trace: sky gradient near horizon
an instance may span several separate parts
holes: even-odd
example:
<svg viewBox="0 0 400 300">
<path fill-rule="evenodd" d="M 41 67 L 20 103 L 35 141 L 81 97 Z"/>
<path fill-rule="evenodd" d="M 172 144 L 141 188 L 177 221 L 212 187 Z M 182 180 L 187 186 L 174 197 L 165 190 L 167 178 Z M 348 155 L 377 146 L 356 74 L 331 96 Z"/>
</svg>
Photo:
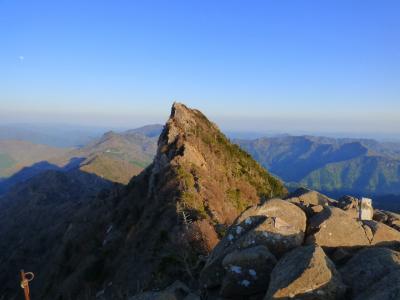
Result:
<svg viewBox="0 0 400 300">
<path fill-rule="evenodd" d="M 0 0 L 0 123 L 55 122 L 101 126 L 133 127 L 148 123 L 162 123 L 167 119 L 172 101 L 179 101 L 201 110 L 225 130 L 333 132 L 400 134 L 400 1 L 316 1 L 234 1 L 177 1 L 79 0 L 39 1 Z"/>
</svg>

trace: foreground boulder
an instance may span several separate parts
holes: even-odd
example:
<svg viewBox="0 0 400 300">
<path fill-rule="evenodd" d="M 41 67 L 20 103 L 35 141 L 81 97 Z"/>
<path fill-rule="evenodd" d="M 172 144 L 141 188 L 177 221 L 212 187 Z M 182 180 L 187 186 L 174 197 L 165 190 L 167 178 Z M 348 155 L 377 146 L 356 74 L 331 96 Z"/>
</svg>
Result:
<svg viewBox="0 0 400 300">
<path fill-rule="evenodd" d="M 339 299 L 344 295 L 345 287 L 342 282 L 341 277 L 334 265 L 326 255 L 321 247 L 314 245 L 310 245 L 297 248 L 288 253 L 278 262 L 271 275 L 271 279 L 268 291 L 264 299 L 266 300 L 275 299 L 311 299 L 320 300 Z"/>
<path fill-rule="evenodd" d="M 251 223 L 253 218 L 262 216 L 266 219 L 257 226 L 253 227 L 239 243 L 246 245 L 249 244 L 265 244 L 273 254 L 279 256 L 283 254 L 289 250 L 302 244 L 306 228 L 307 219 L 303 211 L 295 205 L 292 204 L 280 199 L 271 199 L 264 204 L 259 206 L 253 206 L 240 215 L 236 223 L 236 231 L 240 228 L 240 224 Z"/>
<path fill-rule="evenodd" d="M 258 246 L 264 246 L 276 257 L 282 256 L 286 252 L 302 244 L 306 227 L 306 217 L 303 211 L 295 205 L 280 199 L 272 199 L 261 205 L 252 207 L 243 212 L 241 215 L 228 230 L 225 236 L 215 248 L 210 255 L 208 260 L 200 275 L 200 281 L 202 286 L 209 288 L 220 286 L 227 275 L 226 270 L 223 265 L 223 261 L 226 256 L 232 252 Z M 255 269 L 258 267 L 258 262 L 254 260 L 253 265 L 249 265 L 251 262 L 246 263 L 248 268 Z M 266 273 L 269 266 L 264 266 L 263 269 Z M 269 259 L 268 265 L 273 262 L 273 259 Z M 269 282 L 265 282 L 265 290 Z"/>
<path fill-rule="evenodd" d="M 396 300 L 400 299 L 400 270 L 392 272 L 387 275 L 377 282 L 355 297 L 354 300 L 377 300 L 375 299 L 384 300 Z"/>
<path fill-rule="evenodd" d="M 331 248 L 346 247 L 358 247 L 370 245 L 370 242 L 361 223 L 352 218 L 349 214 L 338 208 L 332 207 L 325 207 L 323 211 L 312 217 L 309 222 L 308 232 L 308 236 L 306 240 L 306 244 L 316 244 L 327 249 Z"/>
<path fill-rule="evenodd" d="M 225 297 L 231 298 L 237 296 L 244 296 L 256 294 L 265 291 L 267 287 L 266 285 L 269 281 L 271 272 L 276 263 L 276 259 L 268 250 L 265 246 L 257 246 L 247 249 L 234 251 L 226 256 L 223 261 L 222 264 L 226 271 L 226 273 L 220 290 L 220 294 Z"/>
<path fill-rule="evenodd" d="M 378 248 L 367 248 L 360 251 L 351 259 L 346 264 L 340 271 L 342 275 L 344 283 L 348 285 L 351 289 L 351 293 L 354 297 L 358 295 L 373 284 L 378 281 L 384 276 L 396 270 L 400 270 L 400 253 L 386 248 Z"/>
</svg>

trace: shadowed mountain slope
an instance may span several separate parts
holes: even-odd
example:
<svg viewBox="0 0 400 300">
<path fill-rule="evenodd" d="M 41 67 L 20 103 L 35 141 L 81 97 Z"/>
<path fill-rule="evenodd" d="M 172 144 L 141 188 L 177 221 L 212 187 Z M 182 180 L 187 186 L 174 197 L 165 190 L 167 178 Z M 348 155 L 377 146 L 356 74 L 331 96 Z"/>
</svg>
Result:
<svg viewBox="0 0 400 300">
<path fill-rule="evenodd" d="M 63 157 L 59 158 L 53 161 L 59 165 L 63 165 L 72 157 L 80 157 L 84 159 L 79 168 L 86 172 L 91 173 L 111 181 L 126 184 L 128 183 L 132 176 L 139 174 L 143 169 L 151 163 L 156 152 L 157 146 L 157 137 L 153 136 L 155 130 L 160 127 L 154 126 L 149 126 L 149 128 L 141 128 L 121 133 L 116 133 L 111 131 L 104 134 L 101 138 L 90 143 L 81 148 L 69 152 Z"/>
<path fill-rule="evenodd" d="M 30 142 L 19 140 L 0 140 L 0 178 L 6 178 L 14 174 L 19 171 L 23 168 L 31 165 L 40 161 L 44 161 L 52 159 L 52 158 L 61 156 L 68 152 L 71 149 L 65 148 L 61 148 L 51 147 L 46 145 L 36 144 Z"/>
<path fill-rule="evenodd" d="M 113 183 L 109 182 L 94 175 L 85 173 L 78 170 L 63 171 L 57 170 L 47 170 L 15 186 L 4 196 L 0 198 L 0 299 L 20 299 L 22 295 L 19 285 L 19 270 L 25 268 L 36 273 L 35 283 L 32 290 L 32 297 L 38 297 L 35 293 L 44 283 L 43 279 L 54 266 L 48 263 L 56 254 L 63 242 L 63 235 L 67 232 L 73 216 L 83 208 L 88 207 L 94 201 L 101 201 L 96 197 L 101 190 L 105 194 L 107 189 L 115 188 Z"/>
<path fill-rule="evenodd" d="M 202 262 L 198 255 L 207 254 L 224 234 L 226 226 L 230 225 L 243 209 L 271 197 L 285 195 L 286 191 L 282 183 L 270 175 L 246 153 L 237 146 L 232 144 L 200 111 L 192 110 L 181 104 L 175 103 L 172 109 L 171 115 L 159 139 L 157 154 L 152 164 L 139 175 L 133 178 L 127 187 L 114 196 L 79 213 L 63 237 L 63 242 L 58 252 L 49 263 L 54 267 L 48 275 L 47 285 L 39 292 L 45 299 L 80 299 L 104 289 L 110 294 L 110 299 L 131 295 L 145 288 L 166 286 L 174 277 L 193 282 Z"/>
</svg>

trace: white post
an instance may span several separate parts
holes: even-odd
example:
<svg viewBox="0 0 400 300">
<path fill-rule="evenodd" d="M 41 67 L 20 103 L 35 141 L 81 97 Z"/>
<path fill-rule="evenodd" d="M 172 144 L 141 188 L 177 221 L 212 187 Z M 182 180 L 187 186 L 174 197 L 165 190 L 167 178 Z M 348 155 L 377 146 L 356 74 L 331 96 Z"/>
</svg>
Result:
<svg viewBox="0 0 400 300">
<path fill-rule="evenodd" d="M 372 199 L 362 197 L 360 202 L 359 217 L 360 220 L 372 220 L 373 216 L 373 210 L 372 203 Z"/>
</svg>

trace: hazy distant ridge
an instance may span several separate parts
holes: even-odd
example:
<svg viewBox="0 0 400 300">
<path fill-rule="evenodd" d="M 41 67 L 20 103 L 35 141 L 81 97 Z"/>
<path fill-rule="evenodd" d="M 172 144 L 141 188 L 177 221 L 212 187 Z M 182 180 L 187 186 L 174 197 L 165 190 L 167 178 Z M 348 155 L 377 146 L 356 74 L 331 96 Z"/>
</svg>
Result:
<svg viewBox="0 0 400 300">
<path fill-rule="evenodd" d="M 287 182 L 294 182 L 302 184 L 314 189 L 331 192 L 345 191 L 355 193 L 385 194 L 400 193 L 400 145 L 393 143 L 380 143 L 376 141 L 367 139 L 339 139 L 309 136 L 288 136 L 273 138 L 264 138 L 253 140 L 236 140 L 239 144 L 264 166 Z"/>
</svg>

